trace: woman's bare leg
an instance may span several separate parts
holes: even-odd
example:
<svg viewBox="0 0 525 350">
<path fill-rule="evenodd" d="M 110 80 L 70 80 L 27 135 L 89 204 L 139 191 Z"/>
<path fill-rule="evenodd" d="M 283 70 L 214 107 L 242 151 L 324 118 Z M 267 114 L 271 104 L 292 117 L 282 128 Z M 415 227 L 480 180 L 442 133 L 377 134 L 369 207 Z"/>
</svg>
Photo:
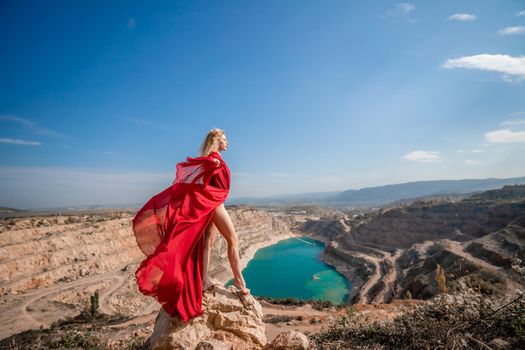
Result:
<svg viewBox="0 0 525 350">
<path fill-rule="evenodd" d="M 234 226 L 228 213 L 223 204 L 221 204 L 215 211 L 212 221 L 226 240 L 228 247 L 228 257 L 234 277 L 234 285 L 238 287 L 243 294 L 249 294 L 250 289 L 246 288 L 246 284 L 241 272 L 238 245 L 238 238 Z"/>
<path fill-rule="evenodd" d="M 210 223 L 204 234 L 204 243 L 203 264 L 202 285 L 202 289 L 205 290 L 209 287 L 214 283 L 209 276 L 209 263 L 211 254 L 211 250 L 218 230 L 213 222 Z"/>
</svg>

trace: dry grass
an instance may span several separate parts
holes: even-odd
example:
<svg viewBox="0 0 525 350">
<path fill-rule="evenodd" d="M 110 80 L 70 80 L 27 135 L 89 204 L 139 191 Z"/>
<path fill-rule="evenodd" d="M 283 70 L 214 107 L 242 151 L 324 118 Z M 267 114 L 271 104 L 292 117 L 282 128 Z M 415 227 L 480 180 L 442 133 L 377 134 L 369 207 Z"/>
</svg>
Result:
<svg viewBox="0 0 525 350">
<path fill-rule="evenodd" d="M 505 340 L 511 348 L 521 348 L 525 341 L 525 301 L 521 298 L 502 308 L 495 300 L 491 300 L 480 294 L 464 294 L 455 296 L 442 295 L 426 303 L 418 305 L 412 310 L 402 314 L 392 321 L 368 323 L 363 322 L 360 315 L 350 314 L 342 318 L 326 331 L 309 335 L 314 344 L 314 349 L 478 349 L 491 349 L 489 343 L 495 339 Z"/>
</svg>

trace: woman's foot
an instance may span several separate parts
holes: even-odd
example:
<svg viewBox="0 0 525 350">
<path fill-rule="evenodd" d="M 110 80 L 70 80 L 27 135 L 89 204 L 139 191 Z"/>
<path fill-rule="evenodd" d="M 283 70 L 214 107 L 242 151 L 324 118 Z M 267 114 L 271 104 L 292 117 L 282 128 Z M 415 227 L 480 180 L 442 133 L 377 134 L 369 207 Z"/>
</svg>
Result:
<svg viewBox="0 0 525 350">
<path fill-rule="evenodd" d="M 246 286 L 244 282 L 240 282 L 237 280 L 236 279 L 233 283 L 234 286 L 238 288 L 241 294 L 246 295 L 250 294 L 250 289 L 246 288 Z"/>
<path fill-rule="evenodd" d="M 214 281 L 210 279 L 206 279 L 202 284 L 202 290 L 205 291 L 214 287 L 214 286 L 218 286 L 221 284 L 218 282 Z"/>
</svg>

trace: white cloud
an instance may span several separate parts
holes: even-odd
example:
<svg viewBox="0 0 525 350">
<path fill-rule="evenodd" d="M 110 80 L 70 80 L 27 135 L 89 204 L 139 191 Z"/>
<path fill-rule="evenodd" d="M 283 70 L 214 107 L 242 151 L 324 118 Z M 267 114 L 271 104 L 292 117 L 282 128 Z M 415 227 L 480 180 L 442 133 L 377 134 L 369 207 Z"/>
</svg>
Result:
<svg viewBox="0 0 525 350">
<path fill-rule="evenodd" d="M 453 15 L 452 15 L 447 18 L 447 20 L 468 21 L 472 21 L 476 19 L 476 15 L 463 13 L 457 13 Z"/>
<path fill-rule="evenodd" d="M 479 54 L 481 55 L 467 56 L 453 59 L 449 59 L 440 66 L 447 69 L 461 68 L 476 69 L 504 73 L 504 80 L 510 83 L 514 77 L 518 81 L 525 79 L 525 56 L 517 57 L 513 57 L 508 55 L 498 54 Z"/>
<path fill-rule="evenodd" d="M 485 133 L 485 136 L 488 141 L 494 143 L 498 143 L 521 142 L 525 142 L 525 132 L 515 132 L 509 129 L 500 129 L 502 130 L 497 130 Z"/>
<path fill-rule="evenodd" d="M 41 127 L 34 122 L 28 119 L 23 118 L 13 115 L 0 115 L 0 121 L 6 121 L 11 122 L 22 125 L 30 129 L 34 133 L 39 135 L 46 136 L 61 138 L 69 138 L 69 137 L 59 132 L 49 129 Z"/>
<path fill-rule="evenodd" d="M 517 111 L 519 112 L 514 112 L 510 114 L 512 115 L 524 115 L 525 113 L 525 111 Z"/>
<path fill-rule="evenodd" d="M 507 27 L 498 31 L 498 34 L 501 35 L 508 35 L 525 34 L 525 26 L 516 26 L 512 27 Z"/>
<path fill-rule="evenodd" d="M 525 124 L 525 120 L 523 119 L 519 119 L 521 120 L 510 120 L 502 122 L 501 125 L 506 126 L 514 126 L 518 125 Z"/>
<path fill-rule="evenodd" d="M 397 2 L 396 7 L 401 13 L 405 14 L 408 14 L 409 12 L 414 11 L 416 7 L 415 6 L 414 4 L 404 2 L 402 3 L 398 3 Z"/>
<path fill-rule="evenodd" d="M 29 127 L 34 126 L 34 123 L 33 122 L 26 119 L 22 118 L 12 115 L 0 115 L 0 120 L 8 121 L 13 122 L 24 125 Z"/>
<path fill-rule="evenodd" d="M 484 151 L 480 149 L 474 149 L 468 152 L 472 153 L 483 153 Z M 462 150 L 458 150 L 457 153 L 462 154 L 466 153 L 467 151 Z M 483 144 L 480 146 L 487 146 L 490 144 Z"/>
<path fill-rule="evenodd" d="M 419 150 L 417 151 L 413 151 L 408 153 L 403 156 L 403 159 L 406 159 L 411 161 L 422 162 L 441 162 L 442 160 L 439 154 L 441 152 L 433 151 L 423 151 Z"/>
<path fill-rule="evenodd" d="M 35 141 L 31 141 L 18 139 L 6 138 L 0 138 L 0 143 L 7 144 L 25 145 L 36 146 L 40 146 L 41 144 L 41 142 Z"/>
<path fill-rule="evenodd" d="M 520 16 L 525 16 L 525 10 L 523 10 L 519 12 L 515 15 Z"/>
<path fill-rule="evenodd" d="M 396 3 L 394 9 L 388 10 L 385 15 L 380 16 L 380 18 L 392 17 L 396 17 L 400 18 L 405 19 L 411 22 L 415 22 L 416 20 L 410 17 L 410 14 L 414 11 L 416 7 L 414 4 L 405 2 L 400 2 L 402 3 Z"/>
<path fill-rule="evenodd" d="M 468 159 L 464 161 L 464 164 L 469 165 L 477 165 L 484 164 L 481 161 Z"/>
</svg>

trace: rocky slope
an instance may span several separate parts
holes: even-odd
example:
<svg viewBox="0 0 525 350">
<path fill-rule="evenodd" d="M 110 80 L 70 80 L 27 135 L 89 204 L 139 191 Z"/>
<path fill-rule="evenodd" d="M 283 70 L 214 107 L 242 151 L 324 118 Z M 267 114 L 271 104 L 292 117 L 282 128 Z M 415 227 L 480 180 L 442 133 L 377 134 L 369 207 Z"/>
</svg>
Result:
<svg viewBox="0 0 525 350">
<path fill-rule="evenodd" d="M 400 207 L 384 209 L 364 222 L 346 218 L 342 219 L 309 221 L 302 224 L 302 232 L 313 237 L 325 236 L 326 247 L 321 256 L 322 260 L 333 266 L 352 282 L 350 301 L 364 303 L 381 303 L 404 297 L 408 292 L 415 298 L 430 298 L 437 293 L 436 269 L 438 264 L 444 269 L 449 287 L 454 290 L 458 278 L 465 277 L 467 282 L 488 294 L 503 295 L 514 292 L 516 288 L 523 288 L 525 281 L 510 268 L 515 263 L 523 267 L 525 242 L 525 185 L 517 185 L 474 195 L 461 201 L 417 202 Z"/>
</svg>

